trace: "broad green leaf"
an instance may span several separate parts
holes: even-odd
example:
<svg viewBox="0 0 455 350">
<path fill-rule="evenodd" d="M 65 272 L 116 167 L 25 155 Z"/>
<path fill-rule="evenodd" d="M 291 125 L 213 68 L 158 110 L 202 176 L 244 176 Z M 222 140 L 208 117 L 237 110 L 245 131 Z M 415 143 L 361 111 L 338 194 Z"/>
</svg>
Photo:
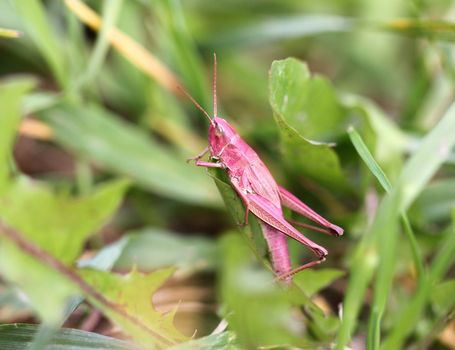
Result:
<svg viewBox="0 0 455 350">
<path fill-rule="evenodd" d="M 299 174 L 307 176 L 324 185 L 332 187 L 347 187 L 347 182 L 340 166 L 338 157 L 331 145 L 318 142 L 310 141 L 314 137 L 324 138 L 332 133 L 333 129 L 339 126 L 344 117 L 343 110 L 327 81 L 319 77 L 312 78 L 305 64 L 295 59 L 290 58 L 282 61 L 274 61 L 271 68 L 269 88 L 270 92 L 270 103 L 274 112 L 274 116 L 280 132 L 285 160 L 289 167 Z"/>
<path fill-rule="evenodd" d="M 175 268 L 167 268 L 148 274 L 142 274 L 135 270 L 123 276 L 101 271 L 86 269 L 80 271 L 81 275 L 87 283 L 91 285 L 102 298 L 87 294 L 88 299 L 136 341 L 145 346 L 150 347 L 155 344 L 161 347 L 171 345 L 188 339 L 174 327 L 173 320 L 175 311 L 164 315 L 155 310 L 151 301 L 151 297 L 156 291 L 174 272 Z"/>
<path fill-rule="evenodd" d="M 192 349 L 197 350 L 242 350 L 235 335 L 232 331 L 226 331 L 219 334 L 213 334 L 187 342 L 174 346 L 167 350 L 188 350 Z"/>
<path fill-rule="evenodd" d="M 220 204 L 218 195 L 203 170 L 187 163 L 178 154 L 163 146 L 134 126 L 130 125 L 104 110 L 94 107 L 90 108 L 66 105 L 62 105 L 43 112 L 41 116 L 54 130 L 57 141 L 80 157 L 84 158 L 104 167 L 132 178 L 140 185 L 158 194 L 186 202 L 211 206 Z"/>
<path fill-rule="evenodd" d="M 46 350 L 97 350 L 101 349 L 116 350 L 138 350 L 138 347 L 128 342 L 90 332 L 67 328 L 64 328 L 57 331 L 46 347 Z M 27 350 L 31 344 L 38 330 L 38 326 L 31 324 L 5 324 L 0 326 L 0 349 L 11 350 Z"/>
<path fill-rule="evenodd" d="M 220 242 L 220 246 L 222 257 L 222 271 L 220 285 L 221 298 L 227 307 L 225 316 L 230 326 L 235 332 L 243 348 L 250 349 L 278 345 L 282 346 L 289 345 L 300 346 L 306 343 L 299 331 L 299 320 L 293 317 L 292 307 L 288 299 L 286 291 L 273 282 L 272 274 L 256 267 L 251 252 L 243 239 L 237 234 L 231 233 L 223 236 Z"/>
<path fill-rule="evenodd" d="M 24 77 L 8 80 L 2 80 L 0 84 L 0 104 L 1 108 L 0 115 L 0 193 L 5 186 L 8 178 L 13 144 L 16 134 L 16 130 L 21 119 L 20 106 L 21 101 L 26 92 L 32 89 L 36 83 L 34 79 Z"/>
<path fill-rule="evenodd" d="M 281 61 L 274 61 L 271 66 L 269 92 L 270 90 L 270 102 L 275 113 L 279 115 L 288 125 L 296 130 L 299 134 L 308 139 L 322 141 L 339 129 L 345 117 L 345 111 L 336 92 L 328 80 L 321 76 L 317 75 L 311 75 L 306 64 L 293 58 L 289 58 Z"/>
<path fill-rule="evenodd" d="M 26 35 L 31 37 L 34 42 L 49 65 L 56 79 L 62 87 L 65 87 L 67 83 L 67 77 L 65 64 L 65 60 L 56 35 L 56 30 L 50 26 L 51 21 L 47 17 L 44 4 L 38 0 L 18 0 L 13 3 L 17 10 L 26 29 Z"/>
<path fill-rule="evenodd" d="M 115 264 L 116 268 L 122 270 L 129 269 L 133 266 L 137 266 L 141 270 L 146 271 L 169 266 L 177 266 L 179 275 L 184 275 L 198 271 L 211 270 L 215 269 L 219 262 L 216 246 L 213 241 L 203 237 L 187 237 L 173 233 L 175 232 L 151 228 L 144 229 L 126 232 L 122 240 L 125 244 L 119 257 Z"/>
<path fill-rule="evenodd" d="M 49 188 L 23 177 L 16 179 L 0 196 L 0 219 L 8 225 L 21 232 L 28 243 L 33 245 L 44 254 L 48 254 L 65 265 L 70 266 L 79 254 L 86 239 L 100 228 L 112 214 L 122 200 L 123 194 L 128 184 L 125 180 L 116 181 L 101 187 L 91 195 L 85 197 L 75 198 L 63 193 L 53 193 Z M 5 278 L 19 286 L 42 319 L 49 323 L 57 324 L 64 315 L 64 307 L 70 296 L 78 293 L 73 282 L 60 277 L 58 272 L 44 263 L 44 257 L 39 261 L 29 252 L 0 236 L 0 271 Z"/>
<path fill-rule="evenodd" d="M 307 269 L 300 272 L 294 276 L 294 283 L 296 284 L 310 297 L 329 285 L 338 278 L 342 277 L 346 273 L 343 271 L 338 269 L 326 268 L 320 269 Z"/>
</svg>

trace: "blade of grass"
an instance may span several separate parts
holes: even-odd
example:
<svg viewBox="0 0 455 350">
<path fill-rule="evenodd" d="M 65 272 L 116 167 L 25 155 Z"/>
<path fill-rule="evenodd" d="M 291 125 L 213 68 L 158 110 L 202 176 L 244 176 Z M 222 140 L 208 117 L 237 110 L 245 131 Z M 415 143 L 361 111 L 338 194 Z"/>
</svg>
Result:
<svg viewBox="0 0 455 350">
<path fill-rule="evenodd" d="M 94 82 L 99 72 L 108 51 L 109 45 L 108 34 L 115 25 L 122 6 L 123 0 L 111 0 L 113 1 L 103 2 L 103 16 L 101 28 L 93 51 L 86 70 L 82 78 L 80 83 L 86 86 Z"/>
<path fill-rule="evenodd" d="M 355 128 L 351 126 L 348 130 L 348 134 L 352 143 L 359 155 L 387 193 L 392 192 L 392 185 L 384 172 L 375 160 Z M 405 232 L 410 244 L 417 276 L 417 280 L 424 275 L 424 267 L 423 260 L 418 247 L 416 239 L 407 215 L 404 211 L 401 215 L 402 222 Z"/>
<path fill-rule="evenodd" d="M 86 70 L 77 84 L 77 88 L 84 86 L 91 86 L 94 82 L 100 70 L 109 48 L 108 34 L 114 26 L 120 12 L 122 6 L 123 0 L 111 0 L 113 1 L 103 2 L 103 17 L 101 29 L 97 38 L 96 44 L 91 56 Z M 87 161 L 83 160 L 79 160 L 76 165 L 76 180 L 78 184 L 78 189 L 81 194 L 89 193 L 93 182 L 93 178 L 91 168 Z"/>
<path fill-rule="evenodd" d="M 420 148 L 412 156 L 406 164 L 400 175 L 396 186 L 392 193 L 396 195 L 399 205 L 398 210 L 404 213 L 417 196 L 420 193 L 449 155 L 451 150 L 455 144 L 455 102 L 447 111 L 442 119 L 430 132 L 423 140 Z M 375 327 L 380 327 L 381 320 L 384 313 L 387 301 L 389 296 L 393 278 L 393 263 L 396 256 L 393 249 L 397 246 L 398 238 L 397 234 L 393 235 L 389 232 L 384 232 L 387 236 L 383 238 L 387 245 L 383 243 L 378 247 L 383 251 L 378 269 L 378 273 L 375 285 L 375 291 L 372 308 L 373 312 L 370 318 L 371 324 L 379 324 Z M 380 341 L 379 337 L 380 333 L 376 331 L 374 344 L 379 345 Z M 420 284 L 428 282 L 425 278 L 420 278 Z M 396 329 L 404 329 L 400 321 Z M 432 265 L 432 271 L 434 271 L 436 262 Z M 422 307 L 428 298 L 424 297 Z M 379 346 L 374 346 L 374 350 Z M 406 334 L 403 332 L 397 334 Z"/>
<path fill-rule="evenodd" d="M 359 155 L 387 193 L 392 192 L 392 185 L 384 172 L 375 160 L 355 128 L 351 126 L 348 130 L 348 133 L 351 141 Z M 424 274 L 423 262 L 417 244 L 415 237 L 406 214 L 404 211 L 401 215 L 404 228 L 407 236 L 409 240 L 413 257 L 418 280 L 425 277 Z M 378 349 L 380 344 L 380 327 L 381 315 L 379 311 L 373 310 L 370 318 L 368 335 L 367 340 L 367 349 Z"/>
<path fill-rule="evenodd" d="M 56 331 L 48 345 L 47 349 L 74 350 L 98 350 L 102 349 L 119 350 L 138 350 L 139 348 L 134 344 L 113 338 L 104 336 L 94 333 L 67 328 L 63 328 Z M 0 348 L 5 349 L 29 349 L 27 347 L 39 331 L 39 326 L 32 324 L 19 324 L 6 324 L 0 325 Z M 44 347 L 39 348 L 43 349 Z"/>
<path fill-rule="evenodd" d="M 345 299 L 343 313 L 348 316 L 344 317 L 337 338 L 336 349 L 342 350 L 350 340 L 352 332 L 355 328 L 357 316 L 371 276 L 358 276 L 366 272 L 357 266 L 364 263 L 369 252 L 377 252 L 380 259 L 376 281 L 374 288 L 375 292 L 372 307 L 373 312 L 370 318 L 371 329 L 376 330 L 381 321 L 392 284 L 394 263 L 396 256 L 395 252 L 398 238 L 396 231 L 395 223 L 398 218 L 398 213 L 406 211 L 410 205 L 448 156 L 455 142 L 455 102 L 447 111 L 442 119 L 423 140 L 421 146 L 406 164 L 395 186 L 390 193 L 385 196 L 381 203 L 371 229 L 364 237 L 353 261 L 353 269 Z M 401 326 L 395 329 L 395 339 L 403 340 L 405 335 L 411 330 Z M 378 332 L 375 332 L 371 339 L 370 345 L 374 347 L 380 343 Z M 362 285 L 354 285 L 359 280 L 363 281 Z M 402 344 L 398 341 L 394 340 L 395 343 Z M 426 299 L 423 298 L 422 306 Z M 395 349 L 395 346 L 388 349 Z"/>
<path fill-rule="evenodd" d="M 384 172 L 379 165 L 375 160 L 369 150 L 359 134 L 352 125 L 348 130 L 348 134 L 352 143 L 356 150 L 359 155 L 365 163 L 372 173 L 375 176 L 386 192 L 390 192 L 392 190 L 392 186 L 389 180 Z"/>
<path fill-rule="evenodd" d="M 185 82 L 187 87 L 195 98 L 205 109 L 210 110 L 212 109 L 208 86 L 205 78 L 205 71 L 202 60 L 198 52 L 196 45 L 187 28 L 185 14 L 180 1 L 150 1 L 150 5 L 153 6 L 153 10 L 164 30 L 159 33 L 160 37 L 159 40 L 163 42 L 166 47 L 170 51 L 168 56 L 175 60 L 176 65 Z"/>
<path fill-rule="evenodd" d="M 402 349 L 407 336 L 415 329 L 428 302 L 434 285 L 440 281 L 455 261 L 455 230 L 453 225 L 446 233 L 440 248 L 435 255 L 435 259 L 429 270 L 428 278 L 422 279 L 418 286 L 416 291 L 412 298 L 401 313 L 399 318 L 395 322 L 396 325 L 385 340 L 383 346 L 383 350 L 389 350 Z"/>
<path fill-rule="evenodd" d="M 182 85 L 177 77 L 156 57 L 149 52 L 142 46 L 124 33 L 114 27 L 108 34 L 108 38 L 112 45 L 116 49 L 128 60 L 147 75 L 158 82 L 162 86 L 175 94 L 181 95 L 177 87 Z M 65 0 L 66 6 L 83 22 L 94 30 L 99 30 L 102 25 L 102 21 L 96 13 L 81 1 L 77 0 Z"/>
<path fill-rule="evenodd" d="M 61 87 L 64 88 L 67 86 L 68 82 L 67 70 L 65 66 L 65 58 L 59 45 L 58 40 L 55 34 L 56 31 L 50 26 L 50 22 L 46 15 L 46 11 L 42 2 L 37 0 L 18 0 L 13 2 L 20 15 L 27 30 L 26 34 L 30 36 L 49 65 L 55 78 Z"/>
</svg>

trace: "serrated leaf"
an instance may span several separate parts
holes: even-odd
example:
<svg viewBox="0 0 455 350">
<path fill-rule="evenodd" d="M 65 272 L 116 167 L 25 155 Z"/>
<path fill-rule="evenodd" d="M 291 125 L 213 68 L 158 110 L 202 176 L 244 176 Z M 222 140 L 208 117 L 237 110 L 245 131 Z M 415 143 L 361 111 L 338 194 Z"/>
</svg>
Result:
<svg viewBox="0 0 455 350">
<path fill-rule="evenodd" d="M 220 205 L 220 201 L 216 191 L 201 170 L 189 164 L 167 148 L 158 143 L 139 129 L 122 121 L 111 113 L 96 107 L 89 108 L 77 106 L 63 105 L 42 112 L 41 116 L 54 130 L 57 141 L 78 156 L 94 162 L 101 166 L 132 178 L 141 186 L 156 193 L 167 197 L 192 203 L 207 205 Z"/>
<path fill-rule="evenodd" d="M 74 198 L 65 194 L 56 194 L 43 185 L 23 177 L 14 181 L 0 196 L 0 220 L 9 226 L 21 232 L 28 243 L 40 250 L 39 255 L 48 254 L 64 265 L 70 266 L 79 254 L 84 243 L 88 236 L 99 229 L 120 203 L 128 183 L 123 180 L 104 185 L 92 194 L 86 197 Z M 77 294 L 78 290 L 73 282 L 64 278 L 54 269 L 44 263 L 44 255 L 39 260 L 23 247 L 19 246 L 0 236 L 0 272 L 7 280 L 16 284 L 25 294 L 42 319 L 49 323 L 58 324 L 65 314 L 65 306 L 71 295 Z"/>
<path fill-rule="evenodd" d="M 139 350 L 134 344 L 113 338 L 90 332 L 83 331 L 75 329 L 64 328 L 59 330 L 50 340 L 46 347 L 46 350 L 96 350 L 100 349 L 119 350 Z M 30 324 L 6 324 L 0 326 L 0 349 L 11 350 L 27 350 L 31 344 L 38 330 L 39 326 Z"/>
<path fill-rule="evenodd" d="M 0 218 L 9 225 L 26 234 L 28 239 L 44 249 L 49 253 L 66 264 L 72 263 L 79 254 L 86 239 L 103 225 L 118 206 L 130 182 L 123 180 L 115 181 L 101 186 L 89 196 L 73 197 L 65 193 L 55 193 L 42 183 L 36 182 L 25 177 L 20 177 L 0 195 Z"/>
<path fill-rule="evenodd" d="M 328 82 L 319 77 L 312 79 L 305 64 L 293 58 L 280 61 L 274 61 L 271 68 L 269 87 L 269 98 L 280 133 L 282 142 L 282 147 L 287 165 L 298 174 L 305 175 L 322 184 L 332 187 L 347 187 L 347 182 L 340 166 L 338 157 L 331 145 L 309 140 L 315 136 L 324 137 L 332 132 L 335 126 L 339 126 L 344 115 L 343 110 Z"/>
<path fill-rule="evenodd" d="M 81 277 L 99 293 L 103 296 L 103 302 L 98 298 L 88 295 L 89 300 L 120 326 L 123 330 L 139 343 L 149 347 L 154 343 L 161 347 L 171 345 L 188 339 L 174 327 L 173 320 L 175 311 L 165 315 L 158 312 L 153 308 L 151 297 L 156 291 L 172 274 L 176 270 L 172 268 L 167 268 L 148 274 L 142 274 L 135 270 L 123 276 L 101 271 L 86 269 L 80 271 Z"/>
</svg>

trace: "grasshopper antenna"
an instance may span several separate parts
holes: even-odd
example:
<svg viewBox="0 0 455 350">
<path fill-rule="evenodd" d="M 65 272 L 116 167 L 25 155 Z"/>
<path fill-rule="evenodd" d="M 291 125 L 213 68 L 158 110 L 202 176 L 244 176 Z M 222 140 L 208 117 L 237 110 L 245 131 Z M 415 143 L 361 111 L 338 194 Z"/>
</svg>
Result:
<svg viewBox="0 0 455 350">
<path fill-rule="evenodd" d="M 199 110 L 206 116 L 210 123 L 211 124 L 213 124 L 213 121 L 209 114 L 201 107 L 199 103 L 197 103 L 195 99 L 184 89 L 180 86 L 177 86 L 177 89 L 181 91 Z"/>
<path fill-rule="evenodd" d="M 217 59 L 215 51 L 214 53 L 214 64 L 213 83 L 213 103 L 214 113 L 214 117 L 217 117 L 217 93 L 216 89 L 217 83 Z"/>
</svg>

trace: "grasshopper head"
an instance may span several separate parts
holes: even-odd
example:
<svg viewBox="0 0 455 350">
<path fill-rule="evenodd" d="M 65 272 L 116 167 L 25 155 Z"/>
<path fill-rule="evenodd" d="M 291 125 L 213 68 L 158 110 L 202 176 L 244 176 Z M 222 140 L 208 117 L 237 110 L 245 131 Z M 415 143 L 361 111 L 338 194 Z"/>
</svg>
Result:
<svg viewBox="0 0 455 350">
<path fill-rule="evenodd" d="M 210 125 L 209 132 L 209 142 L 212 152 L 212 156 L 219 157 L 223 152 L 227 145 L 229 145 L 234 139 L 237 134 L 236 132 L 228 122 L 222 118 L 218 117 L 214 117 Z"/>
</svg>

